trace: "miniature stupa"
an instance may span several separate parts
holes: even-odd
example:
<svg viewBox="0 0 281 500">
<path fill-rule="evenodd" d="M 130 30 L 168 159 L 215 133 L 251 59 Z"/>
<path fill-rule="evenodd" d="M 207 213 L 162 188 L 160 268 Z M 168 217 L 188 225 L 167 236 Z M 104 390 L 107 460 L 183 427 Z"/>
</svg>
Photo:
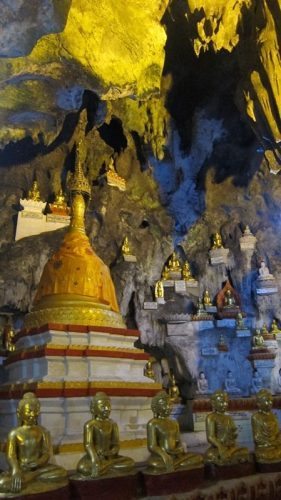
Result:
<svg viewBox="0 0 281 500">
<path fill-rule="evenodd" d="M 95 253 L 85 233 L 84 217 L 86 204 L 84 199 L 90 196 L 90 187 L 84 175 L 78 154 L 75 170 L 69 184 L 71 199 L 71 221 L 67 232 L 59 249 L 51 257 L 45 265 L 31 312 L 25 317 L 25 328 L 16 334 L 15 341 L 16 349 L 5 359 L 6 382 L 0 386 L 0 397 L 2 401 L 0 420 L 0 438 L 3 445 L 9 431 L 13 427 L 18 399 L 26 392 L 33 391 L 40 400 L 41 408 L 41 423 L 50 429 L 58 462 L 67 468 L 73 468 L 83 450 L 83 425 L 90 417 L 90 398 L 99 391 L 105 392 L 111 397 L 116 419 L 119 425 L 121 442 L 125 441 L 128 448 L 134 448 L 142 460 L 146 455 L 146 422 L 152 417 L 150 400 L 162 386 L 144 375 L 143 370 L 149 355 L 133 346 L 139 335 L 139 331 L 127 329 L 119 310 L 114 287 L 108 267 Z"/>
<path fill-rule="evenodd" d="M 71 220 L 68 230 L 58 251 L 53 254 L 46 264 L 39 284 L 32 311 L 26 318 L 25 323 L 27 328 L 40 326 L 46 323 L 67 323 L 85 325 L 124 327 L 124 323 L 119 311 L 115 290 L 108 267 L 95 253 L 85 232 L 84 218 L 86 205 L 85 201 L 90 195 L 90 186 L 84 175 L 80 161 L 78 149 L 78 156 L 77 167 L 69 182 L 69 189 L 72 201 L 71 212 Z"/>
</svg>

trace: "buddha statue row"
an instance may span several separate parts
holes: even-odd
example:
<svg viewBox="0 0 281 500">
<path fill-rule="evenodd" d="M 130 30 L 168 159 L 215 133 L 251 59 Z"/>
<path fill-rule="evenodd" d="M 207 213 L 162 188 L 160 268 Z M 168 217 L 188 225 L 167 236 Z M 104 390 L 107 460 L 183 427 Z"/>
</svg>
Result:
<svg viewBox="0 0 281 500">
<path fill-rule="evenodd" d="M 222 390 L 218 390 L 211 396 L 212 412 L 206 416 L 206 430 L 209 447 L 204 455 L 185 451 L 181 442 L 178 422 L 170 417 L 172 402 L 170 396 L 163 390 L 153 397 L 151 405 L 153 416 L 147 425 L 147 444 L 150 455 L 147 466 L 147 471 L 155 474 L 169 472 L 181 469 L 194 469 L 209 463 L 223 466 L 251 461 L 248 448 L 237 446 L 237 429 L 231 416 L 226 413 L 228 406 L 228 394 Z M 34 393 L 26 393 L 19 403 L 17 412 L 19 425 L 9 433 L 6 451 L 9 470 L 0 474 L 0 493 L 17 493 L 37 481 L 65 483 L 67 474 L 63 468 L 51 463 L 51 444 L 48 431 L 37 423 L 41 406 Z M 84 426 L 84 443 L 85 453 L 79 461 L 77 467 L 78 478 L 95 478 L 108 474 L 128 472 L 134 468 L 134 462 L 131 458 L 119 455 L 120 447 L 118 425 L 110 418 L 111 406 L 109 397 L 105 393 L 99 392 L 92 398 L 91 407 L 92 418 Z M 268 463 L 281 462 L 281 436 L 277 418 L 272 411 L 272 396 L 268 390 L 261 389 L 256 396 L 258 411 L 252 415 L 252 428 L 255 447 L 255 458 L 258 463 Z"/>
</svg>

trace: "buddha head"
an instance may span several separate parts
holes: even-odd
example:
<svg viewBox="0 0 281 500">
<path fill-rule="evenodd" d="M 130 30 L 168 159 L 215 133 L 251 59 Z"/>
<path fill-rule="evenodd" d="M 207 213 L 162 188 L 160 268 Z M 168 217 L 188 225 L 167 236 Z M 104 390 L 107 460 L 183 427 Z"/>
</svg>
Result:
<svg viewBox="0 0 281 500">
<path fill-rule="evenodd" d="M 162 418 L 167 417 L 170 415 L 171 411 L 171 400 L 168 394 L 164 391 L 159 391 L 153 398 L 151 403 L 151 407 L 154 417 L 158 417 Z"/>
<path fill-rule="evenodd" d="M 221 390 L 217 390 L 212 394 L 211 398 L 211 402 L 213 410 L 214 411 L 218 413 L 225 413 L 228 407 L 228 396 L 226 392 Z"/>
<path fill-rule="evenodd" d="M 256 394 L 257 405 L 260 411 L 264 412 L 268 412 L 271 410 L 273 403 L 272 396 L 270 392 L 266 389 L 262 389 Z"/>
<path fill-rule="evenodd" d="M 17 412 L 18 420 L 20 425 L 24 424 L 25 425 L 36 425 L 38 417 L 40 413 L 40 403 L 35 394 L 31 392 L 27 392 L 20 401 L 18 405 Z"/>
<path fill-rule="evenodd" d="M 105 420 L 109 417 L 111 410 L 111 405 L 110 400 L 106 393 L 102 392 L 97 392 L 95 396 L 92 399 L 90 409 L 93 416 L 93 417 L 101 420 Z"/>
</svg>

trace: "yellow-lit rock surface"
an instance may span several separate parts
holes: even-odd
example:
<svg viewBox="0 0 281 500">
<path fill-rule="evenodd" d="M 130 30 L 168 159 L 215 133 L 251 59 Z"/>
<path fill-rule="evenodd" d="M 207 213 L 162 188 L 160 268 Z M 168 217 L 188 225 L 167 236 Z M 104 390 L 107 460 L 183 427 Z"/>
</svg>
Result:
<svg viewBox="0 0 281 500">
<path fill-rule="evenodd" d="M 54 136 L 54 119 L 58 125 L 62 120 L 66 110 L 79 109 L 84 88 L 94 90 L 105 99 L 114 99 L 127 95 L 144 97 L 159 90 L 164 60 L 165 31 L 160 22 L 169 0 L 117 0 L 103 0 L 96 2 L 89 0 L 72 0 L 65 26 L 62 32 L 48 34 L 40 37 L 28 56 L 22 57 L 0 59 L 0 118 L 5 125 L 0 132 L 0 141 L 6 143 L 12 139 L 19 139 L 23 137 L 22 120 L 35 141 L 42 121 L 48 141 L 48 131 L 50 135 L 49 140 Z"/>
</svg>

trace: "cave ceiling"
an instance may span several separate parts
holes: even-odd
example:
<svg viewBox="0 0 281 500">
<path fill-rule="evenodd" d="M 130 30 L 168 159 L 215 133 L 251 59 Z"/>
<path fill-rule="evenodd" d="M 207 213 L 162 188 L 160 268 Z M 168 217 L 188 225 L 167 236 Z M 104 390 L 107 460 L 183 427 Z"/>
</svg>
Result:
<svg viewBox="0 0 281 500">
<path fill-rule="evenodd" d="M 83 109 L 87 116 L 84 134 L 84 166 L 93 187 L 93 197 L 88 214 L 88 225 L 94 243 L 114 272 L 117 251 L 127 231 L 139 246 L 145 230 L 150 232 L 144 252 L 143 285 L 159 275 L 159 266 L 176 244 L 182 242 L 188 230 L 190 237 L 185 246 L 191 256 L 198 255 L 197 269 L 202 269 L 211 231 L 217 226 L 222 228 L 231 214 L 234 222 L 242 219 L 258 228 L 268 226 L 267 207 L 275 214 L 281 209 L 277 175 L 281 166 L 281 64 L 280 57 L 281 35 L 281 0 L 72 0 L 0 0 L 0 163 L 2 182 L 0 189 L 0 242 L 6 252 L 6 245 L 13 245 L 16 207 L 36 176 L 43 200 L 52 200 L 61 185 L 65 189 L 67 171 L 74 168 L 75 143 L 80 132 L 79 118 Z M 17 303 L 16 308 L 25 309 L 30 296 L 36 287 L 39 272 L 30 278 L 32 265 L 40 269 L 53 244 L 48 234 L 41 240 L 43 260 L 39 262 L 24 260 L 25 278 L 21 289 L 5 301 Z M 114 191 L 106 192 L 98 180 L 101 170 L 113 154 L 117 173 L 127 180 L 126 195 Z M 15 263 L 32 246 L 30 242 L 16 244 L 2 262 L 0 281 L 7 282 L 8 259 Z"/>
</svg>

